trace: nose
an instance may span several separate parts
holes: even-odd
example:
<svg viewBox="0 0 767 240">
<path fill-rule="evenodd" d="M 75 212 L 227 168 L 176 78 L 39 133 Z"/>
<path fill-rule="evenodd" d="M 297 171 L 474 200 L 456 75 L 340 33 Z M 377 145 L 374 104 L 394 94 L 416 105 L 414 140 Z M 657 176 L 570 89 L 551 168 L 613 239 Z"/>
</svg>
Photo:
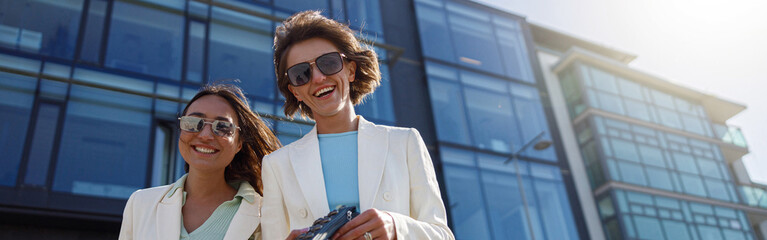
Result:
<svg viewBox="0 0 767 240">
<path fill-rule="evenodd" d="M 204 124 L 202 129 L 201 130 L 198 134 L 197 137 L 203 139 L 209 140 L 214 138 L 214 134 L 212 131 L 212 124 Z"/>
<path fill-rule="evenodd" d="M 320 71 L 317 65 L 318 64 L 312 64 L 312 79 L 311 79 L 313 82 L 320 83 L 324 81 L 326 77 L 325 74 Z"/>
</svg>

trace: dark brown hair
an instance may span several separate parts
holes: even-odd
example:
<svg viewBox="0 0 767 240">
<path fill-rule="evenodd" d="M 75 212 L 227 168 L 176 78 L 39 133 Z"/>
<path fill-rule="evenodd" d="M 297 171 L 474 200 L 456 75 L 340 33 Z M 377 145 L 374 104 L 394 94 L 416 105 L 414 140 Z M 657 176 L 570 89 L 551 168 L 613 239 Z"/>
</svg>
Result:
<svg viewBox="0 0 767 240">
<path fill-rule="evenodd" d="M 263 186 L 261 179 L 261 169 L 263 157 L 281 147 L 281 144 L 279 140 L 261 119 L 258 114 L 251 111 L 246 97 L 240 88 L 232 84 L 213 83 L 202 87 L 196 95 L 189 102 L 182 112 L 182 116 L 186 115 L 189 106 L 195 101 L 204 96 L 213 95 L 224 98 L 234 110 L 236 113 L 238 125 L 240 127 L 239 140 L 242 144 L 241 150 L 234 156 L 232 162 L 225 168 L 225 180 L 229 182 L 237 180 L 241 180 L 248 181 L 256 190 L 260 194 L 262 194 Z M 188 172 L 189 168 L 188 164 L 185 164 L 185 171 Z"/>
<path fill-rule="evenodd" d="M 302 116 L 312 118 L 312 111 L 305 103 L 298 101 L 288 88 L 289 82 L 285 74 L 286 68 L 286 56 L 290 49 L 291 45 L 313 38 L 321 38 L 330 41 L 342 53 L 346 55 L 347 59 L 356 63 L 355 78 L 350 84 L 350 98 L 354 105 L 361 103 L 366 95 L 372 93 L 380 84 L 381 77 L 376 53 L 369 47 L 361 44 L 355 37 L 353 32 L 348 26 L 325 17 L 318 11 L 304 11 L 295 14 L 284 21 L 276 30 L 274 41 L 274 59 L 275 71 L 278 83 L 278 88 L 286 99 L 284 106 L 284 114 L 290 118 L 298 111 Z"/>
</svg>

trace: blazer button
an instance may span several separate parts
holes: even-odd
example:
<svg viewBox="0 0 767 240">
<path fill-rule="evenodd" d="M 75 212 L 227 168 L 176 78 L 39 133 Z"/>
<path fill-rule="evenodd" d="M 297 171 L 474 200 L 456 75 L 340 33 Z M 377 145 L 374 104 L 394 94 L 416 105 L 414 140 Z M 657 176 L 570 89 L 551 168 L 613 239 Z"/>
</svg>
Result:
<svg viewBox="0 0 767 240">
<path fill-rule="evenodd" d="M 386 191 L 388 192 L 384 192 L 383 197 L 384 200 L 387 201 L 391 201 L 391 196 L 390 192 Z"/>
<path fill-rule="evenodd" d="M 306 218 L 308 215 L 308 213 L 306 209 L 304 208 L 303 208 L 299 210 L 299 214 L 302 218 Z"/>
</svg>

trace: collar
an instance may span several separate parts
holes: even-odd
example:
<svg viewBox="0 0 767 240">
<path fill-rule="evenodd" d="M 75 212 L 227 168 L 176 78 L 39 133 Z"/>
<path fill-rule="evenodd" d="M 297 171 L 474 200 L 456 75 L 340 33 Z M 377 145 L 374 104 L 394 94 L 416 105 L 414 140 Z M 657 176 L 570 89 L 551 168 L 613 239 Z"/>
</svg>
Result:
<svg viewBox="0 0 767 240">
<path fill-rule="evenodd" d="M 235 198 L 239 196 L 244 199 L 250 203 L 255 203 L 255 196 L 257 193 L 253 187 L 246 181 L 236 181 L 228 183 L 229 185 L 239 190 L 236 192 Z M 170 190 L 166 195 L 165 198 L 171 198 L 180 188 L 183 193 L 183 187 L 188 174 L 185 174 L 178 180 L 173 184 Z"/>
</svg>

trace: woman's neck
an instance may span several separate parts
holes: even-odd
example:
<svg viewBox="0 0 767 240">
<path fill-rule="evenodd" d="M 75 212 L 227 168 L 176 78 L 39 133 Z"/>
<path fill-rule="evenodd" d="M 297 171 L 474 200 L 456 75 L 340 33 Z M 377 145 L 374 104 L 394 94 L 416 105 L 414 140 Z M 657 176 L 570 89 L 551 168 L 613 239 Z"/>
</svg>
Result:
<svg viewBox="0 0 767 240">
<path fill-rule="evenodd" d="M 315 115 L 315 120 L 317 127 L 317 134 L 327 134 L 348 132 L 352 131 L 356 131 L 358 127 L 358 123 L 359 119 L 354 111 L 353 106 L 347 109 L 331 116 L 317 116 L 318 114 Z"/>
<path fill-rule="evenodd" d="M 227 184 L 222 172 L 219 174 L 207 174 L 198 172 L 194 172 L 191 168 L 184 185 L 184 189 L 187 193 L 187 198 L 201 198 L 214 200 L 215 199 L 231 199 L 236 194 L 236 190 Z"/>
</svg>

